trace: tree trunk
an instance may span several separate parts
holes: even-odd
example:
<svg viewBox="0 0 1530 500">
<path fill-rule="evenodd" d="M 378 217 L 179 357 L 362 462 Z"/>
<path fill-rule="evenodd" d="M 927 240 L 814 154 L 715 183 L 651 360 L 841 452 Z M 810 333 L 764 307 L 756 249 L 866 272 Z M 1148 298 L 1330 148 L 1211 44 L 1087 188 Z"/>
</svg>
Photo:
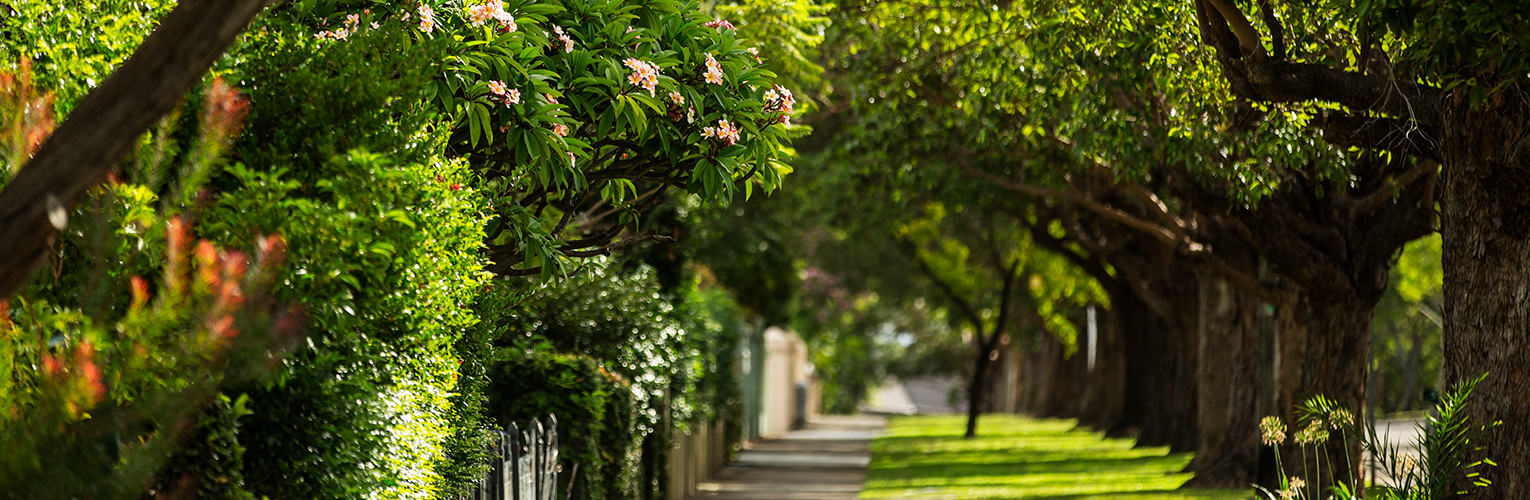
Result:
<svg viewBox="0 0 1530 500">
<path fill-rule="evenodd" d="M 1186 452 L 1195 450 L 1198 435 L 1195 417 L 1197 413 L 1196 349 L 1192 318 L 1197 310 L 1195 293 L 1184 295 L 1181 284 L 1190 282 L 1193 290 L 1194 276 L 1179 284 L 1158 287 L 1167 297 L 1178 318 L 1167 318 L 1153 313 L 1152 329 L 1138 332 L 1126 338 L 1128 381 L 1128 413 L 1140 413 L 1138 446 L 1169 446 L 1173 452 Z"/>
<path fill-rule="evenodd" d="M 1445 330 L 1443 338 L 1445 380 L 1450 385 L 1488 373 L 1487 378 L 1474 390 L 1467 412 L 1474 426 L 1499 421 L 1505 423 L 1484 437 L 1485 453 L 1499 465 L 1484 472 L 1494 483 L 1477 498 L 1504 499 L 1530 498 L 1530 391 L 1530 264 L 1530 177 L 1530 160 L 1521 137 L 1530 118 L 1523 103 L 1508 105 L 1493 102 L 1474 112 L 1465 103 L 1457 103 L 1461 120 L 1445 128 L 1446 167 L 1442 213 Z"/>
<path fill-rule="evenodd" d="M 1037 399 L 1033 412 L 1038 416 L 1052 418 L 1069 418 L 1077 416 L 1080 398 L 1078 385 L 1084 371 L 1081 365 L 1083 361 L 1080 355 L 1068 356 L 1064 345 L 1051 332 L 1040 332 L 1038 356 L 1041 368 Z"/>
<path fill-rule="evenodd" d="M 986 394 L 987 370 L 990 364 L 991 350 L 981 346 L 982 342 L 979 338 L 980 346 L 976 357 L 971 379 L 968 386 L 967 421 L 964 438 L 970 439 L 976 437 L 977 423 L 982 409 Z"/>
<path fill-rule="evenodd" d="M 1185 486 L 1202 487 L 1244 487 L 1254 482 L 1259 466 L 1260 441 L 1257 435 L 1261 356 L 1257 318 L 1258 300 L 1235 289 L 1224 280 L 1204 275 L 1201 281 L 1201 313 L 1198 328 L 1198 386 L 1197 423 L 1199 427 L 1195 457 L 1185 470 L 1196 474 Z"/>
<path fill-rule="evenodd" d="M 1114 297 L 1112 306 L 1117 320 L 1122 349 L 1123 386 L 1121 392 L 1120 417 L 1105 429 L 1108 436 L 1137 438 L 1140 434 L 1149 405 L 1148 399 L 1151 395 L 1150 379 L 1154 377 L 1151 356 L 1144 350 L 1154 337 L 1161 335 L 1167 328 L 1163 321 L 1135 294 L 1126 294 L 1120 297 Z"/>
<path fill-rule="evenodd" d="M 1291 428 L 1281 452 L 1286 475 L 1302 477 L 1309 485 L 1318 485 L 1324 492 L 1337 475 L 1347 482 L 1353 477 L 1359 477 L 1360 441 L 1354 436 L 1343 437 L 1335 432 L 1326 447 L 1327 453 L 1322 457 L 1323 467 L 1319 470 L 1310 445 L 1305 462 L 1293 437 L 1302 427 L 1297 424 L 1298 406 L 1314 395 L 1323 395 L 1335 401 L 1358 418 L 1364 404 L 1370 337 L 1370 323 L 1375 301 L 1357 298 L 1302 294 L 1289 306 L 1277 312 L 1279 350 L 1276 362 L 1277 413 Z M 1256 433 L 1258 429 L 1250 428 L 1250 433 Z"/>
<path fill-rule="evenodd" d="M 1110 428 L 1122 418 L 1125 382 L 1124 352 L 1121 341 L 1122 320 L 1116 310 L 1108 311 L 1108 317 L 1098 323 L 1095 366 L 1089 372 L 1084 393 L 1084 398 L 1079 424 L 1102 431 Z M 1111 291 L 1112 304 L 1119 304 L 1125 298 L 1118 298 L 1123 291 Z"/>
</svg>

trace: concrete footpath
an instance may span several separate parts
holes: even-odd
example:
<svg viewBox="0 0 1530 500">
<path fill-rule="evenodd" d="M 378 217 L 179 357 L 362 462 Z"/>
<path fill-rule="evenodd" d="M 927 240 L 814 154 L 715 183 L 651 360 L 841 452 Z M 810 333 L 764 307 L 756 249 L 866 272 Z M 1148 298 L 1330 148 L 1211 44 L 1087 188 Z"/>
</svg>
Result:
<svg viewBox="0 0 1530 500">
<path fill-rule="evenodd" d="M 808 423 L 807 428 L 791 432 L 781 438 L 752 442 L 741 452 L 736 462 L 728 465 L 715 477 L 698 485 L 698 492 L 689 499 L 763 500 L 835 500 L 856 498 L 864 482 L 869 461 L 869 442 L 881 434 L 886 420 L 875 416 L 818 416 Z"/>
</svg>

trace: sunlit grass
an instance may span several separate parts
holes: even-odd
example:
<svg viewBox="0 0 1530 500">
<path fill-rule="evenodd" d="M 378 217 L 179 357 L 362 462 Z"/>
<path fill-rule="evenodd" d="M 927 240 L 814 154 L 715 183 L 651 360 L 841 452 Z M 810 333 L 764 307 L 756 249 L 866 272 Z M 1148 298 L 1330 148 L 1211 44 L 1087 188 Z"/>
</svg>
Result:
<svg viewBox="0 0 1530 500">
<path fill-rule="evenodd" d="M 886 434 L 873 442 L 870 471 L 860 498 L 983 499 L 1039 498 L 1044 499 L 1242 499 L 1252 497 L 1249 490 L 1177 490 L 1192 475 L 1180 472 L 1191 459 L 1189 454 L 1168 454 L 1167 448 L 1133 448 L 1133 440 L 1104 438 L 1101 434 L 1076 429 L 1072 420 L 1040 420 L 1010 415 L 988 415 L 981 418 L 977 440 L 963 440 L 964 416 L 925 416 L 898 418 L 889 423 Z"/>
</svg>

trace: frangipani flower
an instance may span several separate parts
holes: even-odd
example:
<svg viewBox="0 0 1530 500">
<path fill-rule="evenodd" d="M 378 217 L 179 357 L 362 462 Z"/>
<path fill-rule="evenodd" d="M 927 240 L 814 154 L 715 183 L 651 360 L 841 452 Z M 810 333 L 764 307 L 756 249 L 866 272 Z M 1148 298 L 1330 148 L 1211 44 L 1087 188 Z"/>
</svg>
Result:
<svg viewBox="0 0 1530 500">
<path fill-rule="evenodd" d="M 719 63 L 709 52 L 705 60 L 706 69 L 704 76 L 707 83 L 718 85 L 724 84 L 724 75 Z"/>
</svg>

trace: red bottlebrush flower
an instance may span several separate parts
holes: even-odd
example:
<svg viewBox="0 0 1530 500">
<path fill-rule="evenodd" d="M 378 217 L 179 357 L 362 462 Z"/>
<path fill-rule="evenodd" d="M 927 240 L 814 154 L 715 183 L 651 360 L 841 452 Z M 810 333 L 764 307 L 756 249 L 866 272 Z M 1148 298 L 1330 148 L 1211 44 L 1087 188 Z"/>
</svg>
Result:
<svg viewBox="0 0 1530 500">
<path fill-rule="evenodd" d="M 214 265 L 218 260 L 218 252 L 216 248 L 210 241 L 204 240 L 199 240 L 194 252 L 195 257 L 199 265 L 206 267 Z"/>
<path fill-rule="evenodd" d="M 220 141 L 237 135 L 249 110 L 249 101 L 240 94 L 238 90 L 226 84 L 221 77 L 215 77 L 206 94 L 204 106 L 204 125 L 207 131 Z"/>
<path fill-rule="evenodd" d="M 92 403 L 100 402 L 104 397 L 106 390 L 101 381 L 101 374 L 93 359 L 95 352 L 92 344 L 88 341 L 82 341 L 76 349 L 76 363 L 78 364 L 79 372 L 89 391 Z"/>
<path fill-rule="evenodd" d="M 169 219 L 166 224 L 166 236 L 167 240 L 166 259 L 167 263 L 165 268 L 166 284 L 173 290 L 181 290 L 181 281 L 184 271 L 182 267 L 186 257 L 188 238 L 184 221 L 178 215 Z"/>
<path fill-rule="evenodd" d="M 147 282 L 141 276 L 134 276 L 130 278 L 130 288 L 132 296 L 132 301 L 130 309 L 135 310 L 141 308 L 146 303 L 149 298 L 149 294 Z"/>
<path fill-rule="evenodd" d="M 56 377 L 62 373 L 62 366 L 56 357 L 46 354 L 42 355 L 42 362 L 44 367 L 44 371 L 47 375 Z"/>
<path fill-rule="evenodd" d="M 258 255 L 260 266 L 267 269 L 273 269 L 280 266 L 285 256 L 285 242 L 279 233 L 271 236 L 257 238 Z"/>
<path fill-rule="evenodd" d="M 218 260 L 218 252 L 212 243 L 206 240 L 199 240 L 194 252 L 194 256 L 198 264 L 198 277 L 199 281 L 215 291 L 221 282 Z"/>
<path fill-rule="evenodd" d="M 225 253 L 221 257 L 221 264 L 225 274 L 230 281 L 238 281 L 243 279 L 246 273 L 247 267 L 247 256 L 241 252 L 235 251 Z"/>
<path fill-rule="evenodd" d="M 228 340 L 234 338 L 239 334 L 238 330 L 234 326 L 234 318 L 229 315 L 224 315 L 212 321 L 209 325 L 209 331 L 212 338 L 219 340 Z"/>
</svg>

